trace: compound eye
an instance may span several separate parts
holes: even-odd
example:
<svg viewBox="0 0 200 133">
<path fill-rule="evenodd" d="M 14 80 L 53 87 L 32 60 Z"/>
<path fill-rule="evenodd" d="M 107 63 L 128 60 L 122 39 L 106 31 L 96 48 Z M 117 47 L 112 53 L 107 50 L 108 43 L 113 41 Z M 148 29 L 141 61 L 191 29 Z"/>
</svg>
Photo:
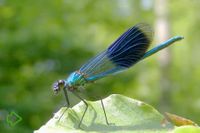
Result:
<svg viewBox="0 0 200 133">
<path fill-rule="evenodd" d="M 53 91 L 57 94 L 60 89 L 58 83 L 59 82 L 55 82 L 53 86 Z"/>
<path fill-rule="evenodd" d="M 58 86 L 61 86 L 59 87 L 64 86 L 64 80 L 59 80 L 58 82 Z"/>
<path fill-rule="evenodd" d="M 54 82 L 53 89 L 56 94 L 61 90 L 61 88 L 65 87 L 64 86 L 64 82 L 65 84 L 64 80 L 61 80 L 57 81 L 55 84 Z"/>
</svg>

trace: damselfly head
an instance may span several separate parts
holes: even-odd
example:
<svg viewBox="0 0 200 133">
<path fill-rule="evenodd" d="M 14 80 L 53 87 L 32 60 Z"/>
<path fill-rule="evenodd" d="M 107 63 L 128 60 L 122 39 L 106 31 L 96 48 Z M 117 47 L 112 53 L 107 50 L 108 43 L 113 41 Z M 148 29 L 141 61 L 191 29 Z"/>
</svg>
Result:
<svg viewBox="0 0 200 133">
<path fill-rule="evenodd" d="M 58 80 L 58 81 L 54 83 L 53 88 L 53 89 L 56 95 L 63 87 L 64 89 L 65 83 L 65 81 L 63 80 Z"/>
</svg>

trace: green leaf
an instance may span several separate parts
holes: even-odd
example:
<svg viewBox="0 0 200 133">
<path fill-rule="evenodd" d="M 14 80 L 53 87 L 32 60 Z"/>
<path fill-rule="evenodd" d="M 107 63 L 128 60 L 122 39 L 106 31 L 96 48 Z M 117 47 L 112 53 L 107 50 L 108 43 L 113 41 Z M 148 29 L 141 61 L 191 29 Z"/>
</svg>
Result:
<svg viewBox="0 0 200 133">
<path fill-rule="evenodd" d="M 174 133 L 200 133 L 200 128 L 196 126 L 193 126 L 189 125 L 188 127 L 188 125 L 186 126 L 176 127 L 174 131 Z"/>
<path fill-rule="evenodd" d="M 113 94 L 103 100 L 108 120 L 112 124 L 108 125 L 106 124 L 105 117 L 101 105 L 100 101 L 90 102 L 88 101 L 89 106 L 85 116 L 81 125 L 81 130 L 78 126 L 80 119 L 83 114 L 85 107 L 84 103 L 82 102 L 73 107 L 68 109 L 58 123 L 59 116 L 61 116 L 63 112 L 66 108 L 64 107 L 59 110 L 54 116 L 54 117 L 38 130 L 34 133 L 63 133 L 69 132 L 67 133 L 83 133 L 92 132 L 96 133 L 103 132 L 107 132 L 111 133 L 112 132 L 118 133 L 124 132 L 122 133 L 145 132 L 149 133 L 160 132 L 167 132 L 173 129 L 173 125 L 169 123 L 163 124 L 164 117 L 156 110 L 151 106 L 145 103 L 117 94 Z"/>
</svg>

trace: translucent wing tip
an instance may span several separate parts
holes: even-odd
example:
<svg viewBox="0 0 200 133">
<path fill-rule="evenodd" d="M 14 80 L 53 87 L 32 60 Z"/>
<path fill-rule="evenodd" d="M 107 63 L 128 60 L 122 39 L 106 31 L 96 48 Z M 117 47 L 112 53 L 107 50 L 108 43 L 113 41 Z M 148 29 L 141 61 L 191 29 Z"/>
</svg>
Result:
<svg viewBox="0 0 200 133">
<path fill-rule="evenodd" d="M 150 45 L 151 41 L 152 43 L 153 37 L 153 33 L 154 35 L 152 27 L 148 24 L 144 23 L 138 23 L 140 24 L 136 24 L 133 28 L 134 28 L 134 27 L 139 29 L 145 36 L 148 40 Z"/>
<path fill-rule="evenodd" d="M 148 24 L 140 23 L 130 28 L 123 34 L 108 48 L 107 53 L 108 57 L 115 65 L 125 67 L 129 67 L 138 62 L 145 53 L 147 50 L 149 46 L 152 41 L 153 36 L 153 32 L 152 29 Z"/>
</svg>

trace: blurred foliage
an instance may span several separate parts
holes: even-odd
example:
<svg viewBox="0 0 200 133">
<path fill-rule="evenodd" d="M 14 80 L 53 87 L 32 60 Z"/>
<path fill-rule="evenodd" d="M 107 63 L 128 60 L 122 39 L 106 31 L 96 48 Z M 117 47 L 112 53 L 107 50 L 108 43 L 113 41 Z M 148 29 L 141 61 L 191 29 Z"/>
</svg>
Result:
<svg viewBox="0 0 200 133">
<path fill-rule="evenodd" d="M 82 64 L 90 58 L 106 48 L 110 44 L 122 33 L 128 28 L 140 22 L 145 22 L 153 25 L 156 19 L 154 13 L 153 0 L 146 1 L 128 0 L 95 0 L 44 0 L 40 1 L 28 0 L 0 0 L 0 113 L 13 110 L 24 119 L 14 127 L 8 127 L 4 120 L 0 120 L 0 132 L 14 132 L 26 133 L 38 128 L 48 120 L 56 110 L 65 104 L 62 93 L 55 97 L 52 90 L 52 85 L 56 80 L 64 78 L 73 71 L 78 69 Z M 199 11 L 200 1 L 196 0 L 186 1 L 188 0 L 178 1 L 169 0 L 169 13 L 172 35 L 183 35 L 186 39 L 171 47 L 172 61 L 169 70 L 171 92 L 169 98 L 170 104 L 165 111 L 172 112 L 193 120 L 199 124 L 200 97 L 199 81 L 200 71 L 199 50 L 200 18 Z M 162 86 L 159 81 L 162 71 L 157 62 L 159 53 L 136 65 L 131 69 L 116 76 L 106 78 L 101 80 L 94 84 L 87 86 L 96 89 L 107 88 L 111 90 L 146 102 L 161 110 L 159 103 L 160 97 L 162 96 L 161 91 Z"/>
</svg>

